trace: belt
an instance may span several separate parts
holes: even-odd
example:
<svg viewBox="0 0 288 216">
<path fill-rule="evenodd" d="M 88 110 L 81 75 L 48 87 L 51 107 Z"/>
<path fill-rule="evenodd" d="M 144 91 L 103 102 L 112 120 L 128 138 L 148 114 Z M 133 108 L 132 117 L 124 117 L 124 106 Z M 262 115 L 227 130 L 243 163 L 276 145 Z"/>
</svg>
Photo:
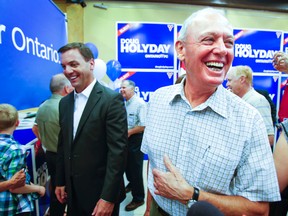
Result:
<svg viewBox="0 0 288 216">
<path fill-rule="evenodd" d="M 170 216 L 167 212 L 162 209 L 157 203 L 153 197 L 152 202 L 154 202 L 156 208 L 158 212 L 161 216 Z"/>
<path fill-rule="evenodd" d="M 163 216 L 171 216 L 159 206 L 157 206 L 158 212 Z"/>
</svg>

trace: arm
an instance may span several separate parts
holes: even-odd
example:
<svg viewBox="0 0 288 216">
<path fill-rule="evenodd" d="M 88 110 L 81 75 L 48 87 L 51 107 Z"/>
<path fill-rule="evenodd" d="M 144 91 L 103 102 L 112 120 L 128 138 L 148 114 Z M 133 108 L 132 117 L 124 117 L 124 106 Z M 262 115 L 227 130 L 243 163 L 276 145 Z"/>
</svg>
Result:
<svg viewBox="0 0 288 216">
<path fill-rule="evenodd" d="M 142 103 L 139 109 L 138 118 L 138 125 L 133 128 L 128 130 L 128 137 L 132 136 L 131 135 L 139 133 L 144 132 L 145 126 L 146 116 L 147 110 L 147 106 L 145 102 L 143 102 L 143 105 Z"/>
<path fill-rule="evenodd" d="M 39 141 L 40 139 L 39 132 L 38 127 L 39 126 L 35 123 L 32 128 L 32 130 L 34 134 L 38 139 Z"/>
<path fill-rule="evenodd" d="M 55 194 L 57 198 L 58 201 L 63 204 L 64 203 L 66 202 L 67 192 L 66 194 L 65 179 L 65 171 L 64 162 L 65 164 L 64 157 L 64 140 L 63 135 L 61 122 L 63 113 L 64 113 L 68 103 L 63 103 L 65 102 L 60 101 L 59 106 L 59 120 L 60 130 L 58 136 L 57 155 L 56 166 L 57 164 L 56 174 L 55 178 L 56 182 Z"/>
<path fill-rule="evenodd" d="M 274 161 L 276 169 L 278 180 L 279 185 L 281 193 L 288 185 L 288 165 L 287 167 L 288 159 L 288 144 L 286 140 L 283 132 L 282 132 L 276 144 L 276 145 L 275 149 L 273 153 Z"/>
<path fill-rule="evenodd" d="M 128 137 L 132 136 L 131 135 L 139 133 L 144 131 L 145 127 L 146 126 L 137 126 L 133 128 L 128 130 Z"/>
<path fill-rule="evenodd" d="M 164 162 L 169 172 L 163 172 L 156 169 L 153 170 L 155 193 L 156 195 L 160 195 L 169 199 L 179 200 L 178 201 L 184 204 L 191 198 L 194 192 L 194 187 L 188 184 L 177 169 L 171 162 L 169 158 L 166 155 L 164 158 Z M 243 197 L 239 196 L 230 196 L 213 194 L 208 192 L 200 191 L 199 201 L 207 201 L 215 206 L 226 215 L 266 215 L 269 211 L 269 202 L 253 202 Z"/>
<path fill-rule="evenodd" d="M 150 209 L 152 200 L 152 196 L 148 188 L 147 190 L 147 194 L 146 205 L 146 209 L 144 213 L 144 216 L 150 216 Z"/>
<path fill-rule="evenodd" d="M 108 151 L 107 152 L 107 162 L 105 178 L 104 183 L 102 190 L 101 197 L 97 203 L 93 211 L 92 215 L 109 215 L 113 212 L 114 204 L 119 196 L 119 188 L 123 179 L 124 170 L 126 165 L 127 156 L 128 134 L 127 117 L 126 110 L 124 104 L 123 98 L 119 93 L 108 102 L 108 108 L 106 116 L 106 129 L 105 127 Z"/>
<path fill-rule="evenodd" d="M 14 189 L 10 189 L 11 194 L 12 193 L 19 194 L 23 194 L 34 193 L 34 192 L 39 194 L 41 197 L 45 195 L 45 188 L 42 186 L 31 184 L 30 185 L 26 184 L 26 185 Z"/>
<path fill-rule="evenodd" d="M 273 147 L 274 143 L 274 135 L 268 135 L 268 139 L 271 147 Z"/>
<path fill-rule="evenodd" d="M 147 190 L 147 194 L 146 205 L 146 209 L 144 215 L 145 216 L 149 216 L 150 214 L 150 209 L 152 200 L 152 196 L 148 188 Z M 149 159 L 147 162 L 147 175 L 148 177 L 149 163 Z"/>
<path fill-rule="evenodd" d="M 23 186 L 25 185 L 25 181 L 26 177 L 24 170 L 20 170 L 12 176 L 12 178 L 6 181 L 0 182 L 0 192 L 7 190 L 12 189 Z"/>
</svg>

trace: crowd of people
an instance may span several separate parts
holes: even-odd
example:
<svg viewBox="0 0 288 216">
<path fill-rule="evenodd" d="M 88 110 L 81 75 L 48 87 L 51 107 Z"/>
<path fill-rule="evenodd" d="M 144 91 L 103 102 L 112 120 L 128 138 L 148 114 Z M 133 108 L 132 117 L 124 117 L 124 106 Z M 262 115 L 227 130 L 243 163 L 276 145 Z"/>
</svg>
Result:
<svg viewBox="0 0 288 216">
<path fill-rule="evenodd" d="M 89 48 L 82 43 L 75 42 L 67 44 L 59 49 L 63 74 L 55 74 L 50 81 L 51 97 L 39 106 L 33 131 L 46 149 L 45 155 L 51 180 L 50 216 L 64 215 L 66 205 L 68 216 L 90 215 L 113 216 L 119 215 L 120 204 L 125 198 L 127 193 L 131 191 L 132 201 L 125 207 L 125 211 L 132 211 L 145 203 L 145 191 L 147 196 L 144 216 L 223 215 L 268 215 L 270 203 L 279 202 L 281 198 L 280 194 L 288 185 L 288 121 L 283 121 L 280 125 L 282 130 L 273 153 L 270 148 L 274 141 L 274 129 L 269 102 L 253 89 L 252 69 L 247 66 L 232 67 L 234 42 L 233 27 L 222 13 L 212 8 L 205 8 L 194 13 L 186 19 L 175 44 L 178 59 L 185 65 L 186 73 L 177 84 L 160 88 L 154 92 L 147 104 L 135 94 L 135 83 L 131 80 L 122 80 L 119 93 L 104 86 L 95 79 L 93 73 L 95 65 L 93 54 Z M 13 133 L 19 122 L 16 108 L 8 104 L 0 104 L 0 165 L 0 211 L 4 215 L 30 215 L 34 209 L 32 200 L 44 195 L 46 191 L 44 187 L 32 183 L 26 169 L 26 150 L 14 140 Z M 288 73 L 288 55 L 278 51 L 273 58 L 273 65 L 276 70 Z M 148 154 L 148 179 L 146 192 L 143 181 L 143 155 Z M 228 91 L 222 84 L 227 77 Z M 129 183 L 125 188 L 124 173 Z"/>
</svg>

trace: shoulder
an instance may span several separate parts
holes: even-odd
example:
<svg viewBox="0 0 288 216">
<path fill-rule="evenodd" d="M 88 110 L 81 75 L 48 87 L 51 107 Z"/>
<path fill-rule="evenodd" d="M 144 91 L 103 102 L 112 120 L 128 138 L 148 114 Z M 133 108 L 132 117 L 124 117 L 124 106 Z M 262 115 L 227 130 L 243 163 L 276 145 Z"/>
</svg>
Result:
<svg viewBox="0 0 288 216">
<path fill-rule="evenodd" d="M 179 90 L 179 86 L 178 85 L 180 84 L 175 84 L 177 85 L 173 85 L 161 87 L 157 89 L 153 94 L 152 92 L 151 98 L 158 99 L 163 98 L 161 99 L 166 99 L 174 97 L 176 93 L 175 92 Z"/>
<path fill-rule="evenodd" d="M 223 94 L 225 98 L 229 112 L 230 114 L 235 113 L 232 115 L 241 116 L 245 119 L 250 118 L 255 118 L 252 116 L 258 115 L 259 113 L 256 108 L 249 103 L 244 100 L 230 91 L 225 90 L 222 92 L 224 92 Z M 222 100 L 220 97 L 219 100 Z"/>
<path fill-rule="evenodd" d="M 103 85 L 97 81 L 92 92 L 90 93 L 97 94 L 101 94 L 101 97 L 112 98 L 119 98 L 123 99 L 123 97 L 120 93 L 115 91 L 110 88 Z"/>
</svg>

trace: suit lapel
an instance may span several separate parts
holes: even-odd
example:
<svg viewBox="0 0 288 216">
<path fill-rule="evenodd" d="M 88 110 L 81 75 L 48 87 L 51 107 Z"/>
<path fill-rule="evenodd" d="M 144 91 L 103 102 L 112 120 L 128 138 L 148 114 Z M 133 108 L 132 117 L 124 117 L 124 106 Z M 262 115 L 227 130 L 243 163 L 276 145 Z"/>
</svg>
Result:
<svg viewBox="0 0 288 216">
<path fill-rule="evenodd" d="M 101 85 L 97 82 L 96 82 L 92 90 L 85 107 L 81 117 L 80 120 L 75 137 L 74 141 L 75 139 L 76 141 L 77 137 L 81 131 L 92 111 L 101 97 L 102 91 Z"/>
</svg>

